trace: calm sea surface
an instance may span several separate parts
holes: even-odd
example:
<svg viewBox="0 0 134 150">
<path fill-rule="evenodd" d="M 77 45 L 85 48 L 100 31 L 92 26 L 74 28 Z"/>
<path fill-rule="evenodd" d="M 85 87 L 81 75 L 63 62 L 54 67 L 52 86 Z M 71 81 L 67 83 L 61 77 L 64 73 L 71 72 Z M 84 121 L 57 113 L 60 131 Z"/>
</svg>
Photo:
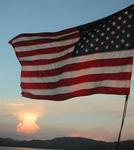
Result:
<svg viewBox="0 0 134 150">
<path fill-rule="evenodd" d="M 46 149 L 42 148 L 44 149 L 34 148 L 27 148 L 13 147 L 6 147 L 0 146 L 0 150 L 54 150 L 52 149 Z"/>
</svg>

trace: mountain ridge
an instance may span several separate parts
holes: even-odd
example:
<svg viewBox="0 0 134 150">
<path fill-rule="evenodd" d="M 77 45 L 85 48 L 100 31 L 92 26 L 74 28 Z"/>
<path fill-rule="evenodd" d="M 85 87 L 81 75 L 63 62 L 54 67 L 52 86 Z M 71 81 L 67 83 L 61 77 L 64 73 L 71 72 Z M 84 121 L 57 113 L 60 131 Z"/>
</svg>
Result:
<svg viewBox="0 0 134 150">
<path fill-rule="evenodd" d="M 56 149 L 73 150 L 92 150 L 114 150 L 116 145 L 116 142 L 112 142 L 100 141 L 95 140 L 81 137 L 58 137 L 56 138 L 45 140 L 28 140 L 30 141 L 24 140 L 17 140 L 10 138 L 0 138 L 0 146 L 20 147 L 37 148 L 41 148 Z M 125 141 L 122 141 L 120 144 L 120 150 L 134 150 L 134 140 L 129 140 Z"/>
</svg>

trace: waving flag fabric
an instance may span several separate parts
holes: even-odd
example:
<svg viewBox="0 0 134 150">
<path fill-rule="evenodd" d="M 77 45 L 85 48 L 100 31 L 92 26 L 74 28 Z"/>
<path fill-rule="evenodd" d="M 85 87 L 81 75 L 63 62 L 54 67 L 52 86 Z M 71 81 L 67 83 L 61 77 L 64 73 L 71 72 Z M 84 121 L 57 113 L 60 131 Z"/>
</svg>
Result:
<svg viewBox="0 0 134 150">
<path fill-rule="evenodd" d="M 9 43 L 14 47 L 17 56 L 22 68 L 21 77 L 22 96 L 35 99 L 54 100 L 59 101 L 68 99 L 74 97 L 82 96 L 99 93 L 108 94 L 128 95 L 130 92 L 130 85 L 132 69 L 133 60 L 134 42 L 134 5 L 112 15 L 94 22 L 72 28 L 63 30 L 58 32 L 32 33 L 21 34 L 12 39 Z"/>
</svg>

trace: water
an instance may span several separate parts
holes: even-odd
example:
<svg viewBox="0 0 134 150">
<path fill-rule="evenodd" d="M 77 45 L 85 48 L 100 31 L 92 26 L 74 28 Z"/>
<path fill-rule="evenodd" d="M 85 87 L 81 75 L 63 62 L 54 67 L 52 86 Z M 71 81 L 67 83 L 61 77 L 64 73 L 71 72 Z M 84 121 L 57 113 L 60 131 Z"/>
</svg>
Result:
<svg viewBox="0 0 134 150">
<path fill-rule="evenodd" d="M 15 147 L 6 147 L 0 146 L 0 150 L 54 150 L 52 149 L 46 149 L 42 148 L 44 149 L 38 148 L 29 148 Z"/>
</svg>

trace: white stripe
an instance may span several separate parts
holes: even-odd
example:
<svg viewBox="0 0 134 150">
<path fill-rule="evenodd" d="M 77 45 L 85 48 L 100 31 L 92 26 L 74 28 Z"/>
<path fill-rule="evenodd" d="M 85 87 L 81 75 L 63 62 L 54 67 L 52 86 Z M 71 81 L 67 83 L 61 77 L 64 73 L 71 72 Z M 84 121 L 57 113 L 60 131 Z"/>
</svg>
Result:
<svg viewBox="0 0 134 150">
<path fill-rule="evenodd" d="M 129 85 L 130 81 L 128 80 L 124 81 L 108 80 L 103 80 L 105 81 L 94 82 L 84 83 L 72 85 L 71 86 L 59 87 L 55 89 L 25 89 L 21 90 L 25 93 L 27 93 L 37 95 L 49 95 L 64 94 L 77 91 L 78 90 L 86 89 L 90 89 L 100 87 L 108 87 L 123 88 L 121 87 L 129 88 Z"/>
<path fill-rule="evenodd" d="M 25 46 L 15 47 L 15 51 L 18 52 L 23 52 L 27 51 L 31 50 L 29 51 L 34 50 L 43 49 L 57 47 L 65 46 L 73 44 L 77 42 L 78 42 L 79 38 L 74 38 L 72 39 L 66 40 L 55 42 L 51 42 L 43 44 L 39 44 L 35 45 Z"/>
<path fill-rule="evenodd" d="M 74 47 L 72 47 L 67 49 L 66 49 L 63 51 L 59 53 L 46 54 L 42 54 L 33 56 L 23 57 L 19 57 L 19 60 L 22 61 L 33 61 L 38 60 L 51 59 L 58 58 L 63 56 L 73 51 L 74 49 Z"/>
<path fill-rule="evenodd" d="M 33 36 L 35 35 L 28 37 L 18 37 L 18 38 L 13 40 L 12 43 L 13 44 L 17 42 L 29 41 L 33 40 L 44 39 L 57 39 L 70 35 L 72 35 L 80 32 L 77 31 L 75 31 L 70 33 L 64 34 L 53 36 L 45 36 L 41 35 L 43 36 L 39 35 L 41 36 L 37 35 L 39 36 Z"/>
<path fill-rule="evenodd" d="M 82 76 L 86 75 L 95 74 L 103 74 L 112 73 L 116 73 L 131 72 L 132 70 L 132 65 L 125 65 L 125 66 L 109 67 L 92 68 L 88 69 L 78 70 L 79 71 L 66 72 L 56 76 L 48 77 L 23 77 L 21 78 L 21 82 L 28 83 L 46 83 L 57 82 L 64 79 L 68 79 Z"/>
<path fill-rule="evenodd" d="M 121 58 L 126 58 L 131 56 L 132 58 L 133 54 L 133 51 L 131 50 L 125 50 L 123 51 L 110 52 L 100 53 L 92 54 L 80 56 L 78 57 L 72 57 L 68 59 L 54 63 L 45 65 L 29 66 L 24 66 L 22 67 L 22 71 L 35 71 L 50 70 L 60 68 L 66 65 L 77 63 L 89 61 L 95 60 L 106 59 Z"/>
</svg>

